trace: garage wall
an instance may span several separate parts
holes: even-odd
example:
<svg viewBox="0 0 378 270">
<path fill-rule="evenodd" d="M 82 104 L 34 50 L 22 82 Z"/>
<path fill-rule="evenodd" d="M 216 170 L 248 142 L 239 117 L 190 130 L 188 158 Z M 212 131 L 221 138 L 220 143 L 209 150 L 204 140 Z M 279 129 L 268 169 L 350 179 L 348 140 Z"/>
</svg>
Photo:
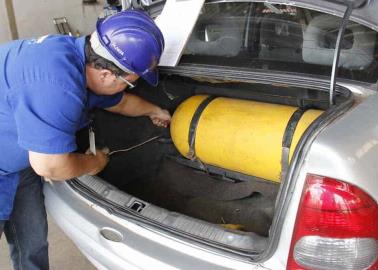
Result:
<svg viewBox="0 0 378 270">
<path fill-rule="evenodd" d="M 64 1 L 60 0 L 34 0 L 30 1 L 20 0 L 13 0 L 14 9 L 19 37 L 22 38 L 36 37 L 57 32 L 53 22 L 53 18 L 58 17 L 66 17 L 73 33 L 74 33 L 78 30 L 81 35 L 88 34 L 93 30 L 98 16 L 102 11 L 104 0 L 98 0 L 98 4 L 82 4 L 82 0 L 68 0 Z M 0 11 L 3 10 L 0 5 Z"/>
<path fill-rule="evenodd" d="M 8 19 L 4 0 L 0 0 L 0 44 L 11 40 L 11 34 L 10 32 Z"/>
<path fill-rule="evenodd" d="M 6 9 L 5 1 L 12 1 L 13 3 L 16 24 L 19 38 L 39 37 L 48 34 L 57 33 L 57 32 L 52 20 L 57 17 L 66 17 L 73 33 L 76 34 L 77 30 L 82 35 L 91 33 L 94 29 L 96 20 L 102 11 L 104 0 L 97 0 L 97 4 L 82 4 L 82 0 L 69 0 L 65 1 L 59 0 L 34 0 L 30 1 L 20 0 L 0 0 L 0 44 L 12 40 Z"/>
</svg>

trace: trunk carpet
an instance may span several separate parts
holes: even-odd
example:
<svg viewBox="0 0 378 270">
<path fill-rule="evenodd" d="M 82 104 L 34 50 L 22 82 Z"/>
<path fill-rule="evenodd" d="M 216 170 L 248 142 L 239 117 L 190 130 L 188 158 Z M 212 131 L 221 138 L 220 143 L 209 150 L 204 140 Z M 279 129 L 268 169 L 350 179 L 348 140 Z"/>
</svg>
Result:
<svg viewBox="0 0 378 270">
<path fill-rule="evenodd" d="M 247 182 L 230 182 L 215 178 L 203 172 L 194 170 L 169 159 L 163 159 L 157 177 L 151 181 L 134 181 L 127 184 L 124 188 L 126 192 L 158 206 L 210 222 L 220 224 L 238 224 L 246 231 L 252 231 L 264 236 L 268 234 L 269 227 L 272 220 L 274 201 L 253 190 L 253 183 Z"/>
<path fill-rule="evenodd" d="M 237 224 L 242 225 L 243 230 L 255 232 L 267 236 L 273 213 L 274 199 L 255 191 L 261 190 L 256 181 L 234 182 L 226 181 L 220 177 L 208 174 L 163 157 L 167 155 L 179 155 L 172 144 L 165 140 L 169 137 L 168 130 L 155 128 L 148 118 L 126 118 L 99 111 L 96 116 L 96 143 L 99 147 L 107 146 L 111 151 L 130 147 L 157 135 L 163 135 L 163 138 L 128 152 L 115 154 L 106 168 L 99 176 L 120 189 L 138 198 L 166 209 L 217 224 Z M 87 142 L 87 131 L 84 137 Z"/>
</svg>

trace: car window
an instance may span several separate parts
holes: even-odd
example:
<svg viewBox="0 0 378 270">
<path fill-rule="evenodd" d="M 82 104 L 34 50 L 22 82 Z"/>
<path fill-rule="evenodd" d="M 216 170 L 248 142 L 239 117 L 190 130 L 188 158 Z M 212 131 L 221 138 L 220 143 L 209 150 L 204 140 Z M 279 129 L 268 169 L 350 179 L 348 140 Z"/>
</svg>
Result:
<svg viewBox="0 0 378 270">
<path fill-rule="evenodd" d="M 194 63 L 235 67 L 315 74 L 329 76 L 331 72 L 334 50 L 341 18 L 331 15 L 293 6 L 263 3 L 231 2 L 205 4 L 181 58 L 181 63 Z M 377 36 L 375 31 L 371 29 L 353 22 L 349 22 L 342 42 L 339 65 L 339 77 L 369 82 L 376 82 L 378 77 L 377 52 Z"/>
</svg>

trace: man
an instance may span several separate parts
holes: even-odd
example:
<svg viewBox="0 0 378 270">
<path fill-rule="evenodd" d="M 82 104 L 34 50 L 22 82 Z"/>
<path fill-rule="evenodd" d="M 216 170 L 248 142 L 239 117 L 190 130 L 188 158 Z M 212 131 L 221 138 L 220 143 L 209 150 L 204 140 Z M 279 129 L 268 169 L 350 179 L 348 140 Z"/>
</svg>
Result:
<svg viewBox="0 0 378 270">
<path fill-rule="evenodd" d="M 156 126 L 168 127 L 170 116 L 168 112 L 136 96 L 122 92 L 127 87 L 131 87 L 140 76 L 154 86 L 159 81 L 156 67 L 164 47 L 164 39 L 159 29 L 147 15 L 138 11 L 124 11 L 97 22 L 96 30 L 90 37 L 76 38 L 65 36 L 47 36 L 34 40 L 19 40 L 0 46 L 0 235 L 4 232 L 10 247 L 12 261 L 15 269 L 48 269 L 47 226 L 42 190 L 41 176 L 55 180 L 65 180 L 85 174 L 95 175 L 109 163 L 106 154 L 98 149 L 96 154 L 87 155 L 76 153 L 75 132 L 88 123 L 88 111 L 96 107 L 127 116 L 148 116 Z"/>
</svg>

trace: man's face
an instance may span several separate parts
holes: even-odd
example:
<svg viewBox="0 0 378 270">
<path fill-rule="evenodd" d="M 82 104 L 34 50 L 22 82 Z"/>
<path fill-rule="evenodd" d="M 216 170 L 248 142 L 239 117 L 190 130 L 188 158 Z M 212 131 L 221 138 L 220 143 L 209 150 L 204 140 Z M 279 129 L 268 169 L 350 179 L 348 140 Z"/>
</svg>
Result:
<svg viewBox="0 0 378 270">
<path fill-rule="evenodd" d="M 121 78 L 120 78 L 110 71 L 106 69 L 95 69 L 94 67 L 87 65 L 86 71 L 87 87 L 95 93 L 101 95 L 111 95 L 122 91 L 129 86 L 125 81 L 125 80 L 131 83 L 135 82 L 139 77 L 137 74 L 131 74 L 125 75 Z"/>
</svg>

